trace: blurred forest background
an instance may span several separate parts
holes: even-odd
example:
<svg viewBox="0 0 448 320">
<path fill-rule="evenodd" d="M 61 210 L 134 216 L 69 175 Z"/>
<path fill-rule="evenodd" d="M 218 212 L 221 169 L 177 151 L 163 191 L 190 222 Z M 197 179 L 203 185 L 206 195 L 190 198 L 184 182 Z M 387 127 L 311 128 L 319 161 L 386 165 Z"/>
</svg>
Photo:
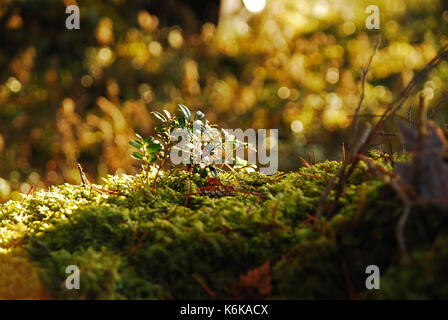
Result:
<svg viewBox="0 0 448 320">
<path fill-rule="evenodd" d="M 361 71 L 366 64 L 380 33 L 383 41 L 373 61 L 366 86 L 366 97 L 362 110 L 362 114 L 379 114 L 393 98 L 448 40 L 448 0 L 204 0 L 198 1 L 160 0 L 0 0 L 0 200 L 19 199 L 34 185 L 39 189 L 54 184 L 81 183 L 75 162 L 80 161 L 93 181 L 109 174 L 136 173 L 139 169 L 138 163 L 130 157 L 132 147 L 127 143 L 136 133 L 146 136 L 151 134 L 155 123 L 149 112 L 164 109 L 174 111 L 178 102 L 203 111 L 209 119 L 224 128 L 279 128 L 279 170 L 297 170 L 300 157 L 314 151 L 319 161 L 341 159 L 341 143 L 350 139 L 348 127 L 359 99 Z M 425 96 L 430 116 L 443 126 L 446 120 L 448 63 L 443 61 L 430 75 L 419 89 Z M 72 3 L 81 7 L 80 30 L 66 30 L 65 7 Z M 381 21 L 380 30 L 366 30 L 366 6 L 372 4 L 380 7 Z M 408 107 L 415 102 L 415 95 L 403 108 L 401 115 L 406 118 Z"/>
</svg>

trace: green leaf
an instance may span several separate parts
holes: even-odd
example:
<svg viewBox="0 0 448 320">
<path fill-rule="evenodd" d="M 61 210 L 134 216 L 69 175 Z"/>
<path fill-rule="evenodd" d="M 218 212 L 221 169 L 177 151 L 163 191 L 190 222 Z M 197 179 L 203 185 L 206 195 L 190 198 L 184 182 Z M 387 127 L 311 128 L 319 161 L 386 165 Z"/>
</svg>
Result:
<svg viewBox="0 0 448 320">
<path fill-rule="evenodd" d="M 163 110 L 164 113 L 168 120 L 169 119 L 171 118 L 171 114 L 166 110 Z"/>
<path fill-rule="evenodd" d="M 196 120 L 200 120 L 204 119 L 205 115 L 204 113 L 200 111 L 196 111 L 194 118 Z"/>
<path fill-rule="evenodd" d="M 244 160 L 237 156 L 236 155 L 234 162 L 235 165 L 239 166 L 247 164 Z"/>
<path fill-rule="evenodd" d="M 144 140 L 146 144 L 149 144 L 153 142 L 154 141 L 154 137 L 146 137 Z"/>
<path fill-rule="evenodd" d="M 167 127 L 163 125 L 161 126 L 157 126 L 155 129 L 156 132 L 161 133 L 165 133 L 167 131 Z"/>
<path fill-rule="evenodd" d="M 162 148 L 163 147 L 159 144 L 150 144 L 148 147 L 147 152 L 151 154 L 153 154 L 159 152 Z"/>
<path fill-rule="evenodd" d="M 148 160 L 149 163 L 155 163 L 153 162 L 157 161 L 157 156 L 153 154 L 153 155 L 150 156 Z"/>
<path fill-rule="evenodd" d="M 177 117 L 177 119 L 179 123 L 179 125 L 183 128 L 185 128 L 186 124 L 186 121 L 184 116 L 181 116 Z"/>
<path fill-rule="evenodd" d="M 141 153 L 137 152 L 133 152 L 132 157 L 138 160 L 143 160 L 143 155 Z"/>
<path fill-rule="evenodd" d="M 141 141 L 137 140 L 133 140 L 129 141 L 129 144 L 134 147 L 138 149 L 140 149 L 143 145 L 143 143 Z"/>
<path fill-rule="evenodd" d="M 208 167 L 211 174 L 213 178 L 218 178 L 218 176 L 219 176 L 217 171 L 215 167 L 211 166 Z"/>
<path fill-rule="evenodd" d="M 179 104 L 178 107 L 184 115 L 187 120 L 190 121 L 191 121 L 191 115 L 190 111 L 185 105 Z"/>
<path fill-rule="evenodd" d="M 202 178 L 206 178 L 208 175 L 207 170 L 205 168 L 201 168 L 200 170 L 199 168 L 199 173 L 201 177 Z"/>
<path fill-rule="evenodd" d="M 155 111 L 153 111 L 152 114 L 157 118 L 163 122 L 166 122 L 167 120 L 164 115 L 159 112 Z"/>
</svg>

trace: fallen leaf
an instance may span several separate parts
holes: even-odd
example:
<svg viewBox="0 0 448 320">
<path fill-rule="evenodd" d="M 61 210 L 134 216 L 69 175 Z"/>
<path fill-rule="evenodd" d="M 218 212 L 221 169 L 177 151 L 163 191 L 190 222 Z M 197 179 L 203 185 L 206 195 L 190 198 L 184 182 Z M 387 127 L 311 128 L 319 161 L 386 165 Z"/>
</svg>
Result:
<svg viewBox="0 0 448 320">
<path fill-rule="evenodd" d="M 272 295 L 271 274 L 269 261 L 267 261 L 262 265 L 254 269 L 248 271 L 247 274 L 241 274 L 238 282 L 233 285 L 233 291 L 236 298 L 241 299 L 266 299 Z"/>
<path fill-rule="evenodd" d="M 448 205 L 448 165 L 444 158 L 448 146 L 446 138 L 442 130 L 430 121 L 426 126 L 423 134 L 419 134 L 417 130 L 408 127 L 402 123 L 399 124 L 400 135 L 406 149 L 411 155 L 411 160 L 405 163 L 401 163 L 396 165 L 395 171 L 404 183 L 411 187 L 417 195 L 423 199 L 440 205 L 444 207 Z"/>
</svg>

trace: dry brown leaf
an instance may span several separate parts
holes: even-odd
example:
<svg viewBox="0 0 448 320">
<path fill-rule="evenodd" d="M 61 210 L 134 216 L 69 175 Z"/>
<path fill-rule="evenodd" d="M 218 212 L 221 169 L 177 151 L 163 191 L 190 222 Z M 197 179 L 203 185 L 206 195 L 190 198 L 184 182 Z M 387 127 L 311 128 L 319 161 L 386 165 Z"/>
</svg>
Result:
<svg viewBox="0 0 448 320">
<path fill-rule="evenodd" d="M 262 265 L 254 269 L 248 271 L 247 274 L 241 274 L 238 282 L 233 285 L 233 291 L 236 298 L 241 299 L 264 299 L 269 298 L 272 294 L 271 275 L 270 264 L 268 260 Z"/>
<path fill-rule="evenodd" d="M 412 187 L 415 193 L 423 199 L 444 206 L 448 206 L 448 165 L 444 159 L 448 146 L 444 133 L 434 123 L 429 122 L 421 135 L 416 129 L 410 128 L 401 123 L 399 124 L 400 134 L 406 149 L 412 156 L 411 160 L 405 163 L 397 164 L 395 171 L 404 183 Z"/>
</svg>

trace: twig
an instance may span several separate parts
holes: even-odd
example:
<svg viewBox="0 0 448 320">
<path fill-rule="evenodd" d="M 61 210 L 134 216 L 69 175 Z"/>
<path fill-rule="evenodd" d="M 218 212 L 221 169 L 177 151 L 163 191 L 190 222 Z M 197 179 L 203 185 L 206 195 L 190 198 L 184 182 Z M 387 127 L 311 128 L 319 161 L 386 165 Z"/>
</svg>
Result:
<svg viewBox="0 0 448 320">
<path fill-rule="evenodd" d="M 345 171 L 345 170 L 349 164 L 349 162 L 344 162 L 342 166 L 335 176 L 331 179 L 326 188 L 322 194 L 317 208 L 315 217 L 318 221 L 320 219 L 322 215 L 324 210 L 324 206 L 329 194 L 333 189 L 335 185 L 337 180 L 342 176 Z"/>
<path fill-rule="evenodd" d="M 277 177 L 272 177 L 271 179 L 275 178 L 275 179 L 270 181 L 273 183 L 275 183 L 283 179 L 288 174 L 285 172 L 283 173 L 282 173 L 276 176 Z"/>
<path fill-rule="evenodd" d="M 412 105 L 411 105 L 408 110 L 408 116 L 407 114 L 408 120 L 408 125 L 410 129 L 412 126 Z M 404 142 L 402 148 L 403 153 L 406 152 L 406 148 Z"/>
<path fill-rule="evenodd" d="M 380 118 L 384 115 L 380 114 L 358 114 L 357 117 L 360 118 L 364 117 L 367 118 Z M 409 119 L 405 117 L 400 115 L 395 114 L 393 117 L 403 120 L 407 121 Z M 347 117 L 352 118 L 356 117 L 355 116 L 354 114 L 352 115 L 347 115 Z"/>
<path fill-rule="evenodd" d="M 366 67 L 362 69 L 361 90 L 361 94 L 360 99 L 356 108 L 354 116 L 354 122 L 352 128 L 352 140 L 349 146 L 350 148 L 348 149 L 352 149 L 353 144 L 358 131 L 359 120 L 358 115 L 365 97 L 365 88 L 366 78 L 371 66 L 372 61 L 375 54 L 382 40 L 381 34 L 378 38 L 373 50 Z"/>
<path fill-rule="evenodd" d="M 158 168 L 156 175 L 154 179 L 153 187 L 153 191 L 157 190 L 156 189 L 156 185 L 157 179 L 159 175 L 159 173 L 163 166 L 167 158 L 167 155 L 165 155 L 161 163 Z"/>
<path fill-rule="evenodd" d="M 404 90 L 391 102 L 378 123 L 377 122 L 377 126 L 381 126 L 385 120 L 389 119 L 396 114 L 396 113 L 401 107 L 410 95 L 415 88 L 428 74 L 441 60 L 444 56 L 448 54 L 448 45 L 445 45 L 438 53 L 421 71 L 416 74 Z"/>
<path fill-rule="evenodd" d="M 20 203 L 20 204 L 24 204 L 23 203 L 28 197 L 33 195 L 35 187 L 33 186 L 35 185 L 32 185 L 27 194 L 22 200 Z"/>
<path fill-rule="evenodd" d="M 235 170 L 225 162 L 224 161 L 223 166 L 227 166 L 225 167 L 228 168 L 231 172 L 235 172 Z"/>
<path fill-rule="evenodd" d="M 299 157 L 299 158 L 304 165 L 304 166 L 308 168 L 312 166 L 306 161 L 306 160 L 301 157 Z"/>
<path fill-rule="evenodd" d="M 110 190 L 96 187 L 89 181 L 84 173 L 82 168 L 80 164 L 78 162 L 78 168 L 80 173 L 81 179 L 83 186 L 84 187 L 88 186 L 92 189 L 96 190 L 97 192 L 111 194 L 118 195 L 122 195 L 124 194 L 117 190 Z"/>
<path fill-rule="evenodd" d="M 372 128 L 370 124 L 371 123 L 366 123 L 365 129 L 357 146 L 354 150 L 354 152 L 352 155 L 352 160 L 357 159 L 359 154 L 360 152 L 361 154 L 361 150 L 366 143 L 371 133 Z"/>
<path fill-rule="evenodd" d="M 430 111 L 428 114 L 428 118 L 432 120 L 435 114 L 439 109 L 442 104 L 443 103 L 447 101 L 448 101 L 448 90 L 445 90 L 441 95 L 442 97 L 437 103 Z"/>
<path fill-rule="evenodd" d="M 255 202 L 255 203 L 250 204 L 250 205 L 247 210 L 246 213 L 247 215 L 252 209 L 252 208 L 260 202 L 261 197 L 257 197 L 256 201 Z"/>
<path fill-rule="evenodd" d="M 187 176 L 188 186 L 187 193 L 184 204 L 184 207 L 187 207 L 190 194 L 191 194 L 191 188 L 190 173 L 190 169 L 188 169 Z"/>
<path fill-rule="evenodd" d="M 423 95 L 420 95 L 419 100 L 418 118 L 417 125 L 419 135 L 420 139 L 423 139 L 426 134 L 426 120 L 424 114 L 425 105 L 424 104 L 424 99 Z M 421 140 L 420 143 L 422 142 Z"/>
<path fill-rule="evenodd" d="M 166 177 L 164 177 L 164 179 L 162 181 L 163 185 L 171 175 L 179 169 L 172 169 Z"/>
<path fill-rule="evenodd" d="M 404 235 L 404 229 L 413 205 L 413 201 L 411 201 L 403 187 L 399 178 L 399 177 L 379 166 L 374 163 L 368 158 L 360 154 L 360 157 L 369 167 L 376 175 L 382 178 L 384 182 L 390 184 L 404 203 L 404 209 L 399 219 L 399 222 L 397 223 L 395 232 L 401 256 L 406 264 L 410 266 L 411 260 L 407 251 Z M 386 175 L 389 177 L 393 177 L 393 179 L 385 180 L 382 175 Z"/>
<path fill-rule="evenodd" d="M 207 286 L 203 280 L 202 280 L 197 276 L 193 274 L 192 276 L 201 286 L 207 293 L 210 296 L 214 298 L 217 294 Z"/>
<path fill-rule="evenodd" d="M 406 205 L 405 206 L 402 215 L 401 215 L 396 227 L 396 236 L 398 243 L 401 255 L 406 265 L 410 265 L 411 263 L 411 259 L 407 251 L 404 235 L 404 231 L 405 225 L 411 212 L 411 210 L 413 203 L 409 201 L 404 204 Z"/>
<path fill-rule="evenodd" d="M 354 170 L 354 167 L 357 163 L 358 159 L 357 157 L 359 150 L 365 142 L 370 133 L 371 127 L 369 123 L 367 123 L 366 128 L 363 135 L 357 148 L 354 149 L 354 152 L 351 157 L 350 161 L 344 162 L 341 168 L 336 174 L 330 181 L 320 198 L 318 206 L 316 212 L 316 219 L 320 219 L 323 213 L 324 209 L 324 205 L 329 194 L 331 190 L 335 187 L 336 181 L 340 178 L 342 178 L 348 165 L 352 164 L 349 171 Z"/>
<path fill-rule="evenodd" d="M 356 151 L 352 153 L 351 161 L 344 163 L 340 170 L 330 182 L 320 199 L 318 207 L 316 211 L 316 217 L 321 217 L 323 213 L 325 203 L 329 193 L 335 186 L 336 180 L 340 177 L 338 184 L 338 192 L 334 201 L 335 203 L 343 191 L 345 181 L 351 176 L 359 160 L 357 155 L 364 153 L 367 149 L 373 138 L 380 128 L 383 126 L 384 122 L 395 116 L 396 112 L 399 110 L 415 88 L 427 75 L 441 60 L 448 52 L 448 45 L 445 45 L 438 53 L 425 67 L 425 68 L 415 75 L 411 81 L 407 86 L 388 106 L 374 127 L 364 140 L 364 141 Z M 351 165 L 346 173 L 345 171 L 350 162 Z"/>
<path fill-rule="evenodd" d="M 354 291 L 353 285 L 351 279 L 348 267 L 345 258 L 342 262 L 342 267 L 347 288 L 349 297 L 352 300 L 356 299 L 356 295 Z"/>
<path fill-rule="evenodd" d="M 52 250 L 44 243 L 38 240 L 33 236 L 29 233 L 27 233 L 26 232 L 25 237 L 28 238 L 33 242 L 38 245 L 42 248 L 49 254 L 52 259 L 54 259 L 53 255 L 52 254 Z"/>
</svg>

